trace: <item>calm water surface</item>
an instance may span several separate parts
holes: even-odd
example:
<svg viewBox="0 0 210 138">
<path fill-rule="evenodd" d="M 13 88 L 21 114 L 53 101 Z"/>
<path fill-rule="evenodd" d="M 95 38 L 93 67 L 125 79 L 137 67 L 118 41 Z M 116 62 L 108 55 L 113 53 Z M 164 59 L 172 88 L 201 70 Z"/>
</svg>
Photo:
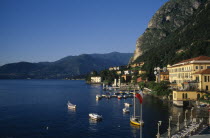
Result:
<svg viewBox="0 0 210 138">
<path fill-rule="evenodd" d="M 87 138 L 107 138 L 111 137 L 116 138 L 140 138 L 140 132 L 139 128 L 130 124 L 129 121 L 130 114 L 123 114 L 122 110 L 125 102 L 133 103 L 131 98 L 119 100 L 117 98 L 107 99 L 103 99 L 96 102 L 95 95 L 103 92 L 100 86 L 89 85 L 82 81 L 54 80 L 0 80 L 0 137 L 19 137 L 23 138 L 40 137 L 52 137 Z M 168 126 L 168 117 L 172 114 L 174 124 L 176 123 L 177 113 L 180 112 L 183 114 L 183 108 L 171 107 L 170 108 L 169 103 L 165 103 L 155 98 L 145 95 L 143 103 L 143 118 L 145 125 L 143 128 L 143 137 L 148 138 L 154 138 L 157 132 L 157 121 L 162 120 L 163 122 L 160 131 L 161 133 L 165 132 Z M 103 116 L 103 120 L 100 122 L 95 122 L 89 119 L 88 114 L 91 112 L 95 112 Z M 68 100 L 77 105 L 77 110 L 68 110 L 66 104 Z"/>
</svg>

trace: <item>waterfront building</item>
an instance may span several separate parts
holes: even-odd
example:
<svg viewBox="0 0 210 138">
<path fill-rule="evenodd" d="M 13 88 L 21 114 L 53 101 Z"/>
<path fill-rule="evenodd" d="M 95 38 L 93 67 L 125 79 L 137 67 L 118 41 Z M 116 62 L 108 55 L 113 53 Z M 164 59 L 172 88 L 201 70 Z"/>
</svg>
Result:
<svg viewBox="0 0 210 138">
<path fill-rule="evenodd" d="M 180 62 L 173 65 L 168 65 L 167 68 L 169 71 L 169 79 L 170 83 L 175 83 L 177 88 L 182 88 L 182 84 L 185 82 L 189 82 L 194 81 L 196 80 L 195 73 L 198 72 L 202 71 L 206 69 L 210 69 L 210 57 L 204 56 L 198 56 L 200 57 L 193 58 L 186 60 L 184 60 Z"/>
<path fill-rule="evenodd" d="M 118 75 L 121 75 L 122 73 L 122 71 L 116 71 L 117 76 Z"/>
<path fill-rule="evenodd" d="M 173 102 L 174 104 L 179 106 L 183 106 L 183 101 L 188 101 L 197 100 L 205 94 L 210 92 L 209 90 L 210 86 L 210 57 L 204 56 L 198 56 L 200 57 L 193 58 L 186 60 L 185 60 L 170 66 L 169 64 L 167 67 L 169 71 L 169 80 L 171 84 L 171 87 L 174 89 L 173 94 Z"/>
<path fill-rule="evenodd" d="M 169 72 L 167 71 L 165 72 L 160 72 L 160 75 L 159 73 L 160 76 L 156 75 L 156 82 L 158 82 L 158 76 L 160 79 L 160 81 L 169 81 Z"/>
<path fill-rule="evenodd" d="M 126 82 L 130 82 L 132 78 L 131 75 L 127 74 L 125 74 L 121 76 L 124 80 Z"/>
<path fill-rule="evenodd" d="M 129 70 L 125 70 L 124 73 L 126 75 L 130 75 L 131 73 L 131 71 Z"/>
<path fill-rule="evenodd" d="M 146 74 L 146 71 L 142 70 L 139 70 L 138 73 L 139 75 L 144 74 Z"/>
<path fill-rule="evenodd" d="M 210 69 L 204 69 L 204 70 L 197 72 L 193 74 L 193 79 L 197 81 L 195 82 L 199 82 L 198 85 L 198 89 L 202 91 L 210 91 Z"/>
<path fill-rule="evenodd" d="M 144 62 L 139 62 L 141 63 L 135 63 L 130 65 L 130 67 L 134 68 L 135 67 L 140 67 L 144 65 Z"/>
<path fill-rule="evenodd" d="M 185 90 L 181 91 L 180 90 L 176 90 L 174 91 L 173 92 L 173 104 L 177 105 L 178 106 L 183 106 L 184 102 L 187 101 L 185 102 L 192 101 L 197 101 L 200 97 L 204 95 L 205 93 L 197 91 L 189 91 Z"/>
<path fill-rule="evenodd" d="M 95 77 L 91 77 L 91 83 L 101 83 L 101 77 L 99 76 L 93 76 Z"/>
<path fill-rule="evenodd" d="M 120 66 L 115 66 L 117 67 L 111 67 L 110 66 L 109 71 L 113 71 L 114 70 L 115 71 L 120 70 Z"/>
</svg>

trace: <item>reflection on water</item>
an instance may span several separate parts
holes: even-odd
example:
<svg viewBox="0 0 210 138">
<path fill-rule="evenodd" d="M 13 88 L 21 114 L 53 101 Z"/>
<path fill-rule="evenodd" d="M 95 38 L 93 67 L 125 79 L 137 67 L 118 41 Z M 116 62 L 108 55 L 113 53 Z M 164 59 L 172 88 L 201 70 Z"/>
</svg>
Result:
<svg viewBox="0 0 210 138">
<path fill-rule="evenodd" d="M 99 99 L 96 99 L 96 105 L 98 105 L 99 101 Z"/>
<path fill-rule="evenodd" d="M 97 122 L 101 120 L 97 120 L 89 118 L 89 124 L 92 125 L 96 125 Z"/>
<path fill-rule="evenodd" d="M 98 130 L 97 123 L 98 123 L 102 120 L 96 120 L 89 118 L 89 130 L 92 132 L 97 132 Z"/>
<path fill-rule="evenodd" d="M 76 108 L 72 109 L 67 108 L 68 110 L 68 114 L 75 114 L 76 112 Z"/>
<path fill-rule="evenodd" d="M 133 138 L 137 137 L 138 132 L 139 134 L 140 128 L 140 127 L 136 125 L 134 125 L 130 123 L 131 131 L 133 136 L 131 137 L 135 137 Z"/>
<path fill-rule="evenodd" d="M 123 117 L 130 116 L 130 112 L 125 112 L 121 111 L 123 112 Z"/>
</svg>

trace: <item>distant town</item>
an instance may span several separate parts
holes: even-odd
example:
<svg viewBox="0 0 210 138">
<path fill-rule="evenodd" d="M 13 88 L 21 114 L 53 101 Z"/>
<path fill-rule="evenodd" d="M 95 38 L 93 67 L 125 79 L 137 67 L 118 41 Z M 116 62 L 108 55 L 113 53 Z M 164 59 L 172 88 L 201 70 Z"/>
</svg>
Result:
<svg viewBox="0 0 210 138">
<path fill-rule="evenodd" d="M 107 86 L 111 86 L 113 88 L 118 88 L 124 90 L 131 88 L 135 88 L 137 87 L 143 89 L 145 94 L 149 94 L 163 99 L 167 99 L 172 101 L 174 105 L 182 107 L 183 106 L 188 106 L 194 104 L 194 106 L 199 106 L 203 104 L 207 106 L 210 104 L 210 57 L 204 56 L 197 57 L 185 60 L 172 65 L 166 65 L 168 66 L 163 68 L 159 67 L 154 68 L 155 81 L 148 81 L 148 71 L 142 69 L 145 63 L 143 62 L 131 64 L 123 66 L 110 67 L 109 69 L 101 71 L 100 73 L 93 71 L 89 75 L 86 80 L 88 83 L 97 84 L 102 84 Z"/>
</svg>

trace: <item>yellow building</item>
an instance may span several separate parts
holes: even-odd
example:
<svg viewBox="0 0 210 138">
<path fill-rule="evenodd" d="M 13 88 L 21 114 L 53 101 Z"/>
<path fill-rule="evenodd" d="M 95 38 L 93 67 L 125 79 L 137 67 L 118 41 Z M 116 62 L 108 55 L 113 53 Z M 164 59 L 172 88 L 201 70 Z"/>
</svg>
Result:
<svg viewBox="0 0 210 138">
<path fill-rule="evenodd" d="M 130 67 L 139 67 L 144 65 L 144 62 L 139 62 L 141 63 L 135 63 L 130 65 Z"/>
<path fill-rule="evenodd" d="M 167 68 L 169 71 L 169 80 L 171 84 L 171 86 L 175 89 L 173 92 L 173 102 L 174 104 L 179 106 L 183 106 L 183 101 L 187 101 L 196 100 L 203 96 L 205 93 L 209 93 L 210 83 L 210 57 L 204 56 L 198 56 L 200 57 L 193 58 L 186 60 L 184 60 L 180 62 L 173 65 L 168 65 Z"/>
<path fill-rule="evenodd" d="M 122 74 L 122 71 L 116 71 L 117 74 L 120 75 Z"/>
<path fill-rule="evenodd" d="M 146 74 L 146 71 L 140 70 L 139 70 L 138 74 L 140 75 L 141 74 Z"/>
<path fill-rule="evenodd" d="M 93 76 L 95 77 L 91 77 L 91 83 L 101 83 L 101 77 L 99 76 Z"/>
<path fill-rule="evenodd" d="M 185 82 L 190 82 L 196 80 L 196 78 L 194 74 L 195 73 L 206 69 L 210 69 L 210 57 L 204 56 L 198 56 L 200 57 L 193 58 L 186 60 L 184 60 L 180 62 L 170 66 L 169 64 L 167 67 L 167 68 L 169 71 L 169 79 L 170 83 L 172 83 L 176 84 L 177 88 L 180 89 L 182 88 L 182 84 Z"/>
<path fill-rule="evenodd" d="M 173 91 L 173 104 L 177 105 L 178 106 L 183 106 L 183 101 L 190 101 L 188 100 L 193 101 L 191 100 L 195 101 L 197 100 L 205 94 L 205 93 L 194 91 Z"/>
<path fill-rule="evenodd" d="M 169 81 L 169 72 L 160 72 L 160 75 L 156 75 L 156 82 L 160 82 L 157 80 L 160 79 L 160 81 Z M 159 78 L 158 79 L 158 77 L 159 77 Z"/>
<path fill-rule="evenodd" d="M 194 81 L 195 79 L 197 83 L 198 81 L 198 89 L 201 91 L 210 91 L 210 69 L 207 69 L 200 71 L 193 74 Z"/>
</svg>

